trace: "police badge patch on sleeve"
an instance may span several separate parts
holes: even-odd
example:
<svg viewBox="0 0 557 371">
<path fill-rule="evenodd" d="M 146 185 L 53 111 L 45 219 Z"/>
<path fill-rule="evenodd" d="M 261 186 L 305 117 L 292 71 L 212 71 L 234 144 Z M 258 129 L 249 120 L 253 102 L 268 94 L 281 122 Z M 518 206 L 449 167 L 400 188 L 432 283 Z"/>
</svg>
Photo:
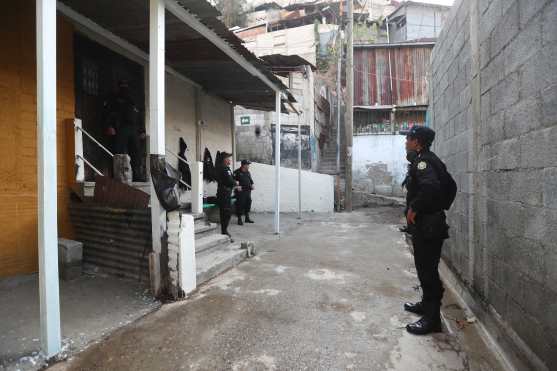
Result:
<svg viewBox="0 0 557 371">
<path fill-rule="evenodd" d="M 417 166 L 417 167 L 419 170 L 423 170 L 426 169 L 427 165 L 425 161 L 420 161 Z"/>
</svg>

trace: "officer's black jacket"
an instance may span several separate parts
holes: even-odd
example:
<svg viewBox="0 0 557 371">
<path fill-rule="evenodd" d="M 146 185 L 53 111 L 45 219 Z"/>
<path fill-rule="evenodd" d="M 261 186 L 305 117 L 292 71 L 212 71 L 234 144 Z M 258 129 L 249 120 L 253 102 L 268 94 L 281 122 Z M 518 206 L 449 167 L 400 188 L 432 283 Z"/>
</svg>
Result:
<svg viewBox="0 0 557 371">
<path fill-rule="evenodd" d="M 439 172 L 446 171 L 446 166 L 434 153 L 428 150 L 422 150 L 410 166 L 409 173 L 409 179 L 406 184 L 407 190 L 407 206 L 419 214 L 429 214 L 438 212 L 443 210 L 442 201 L 442 192 Z"/>
<path fill-rule="evenodd" d="M 250 191 L 251 187 L 254 183 L 251 176 L 250 171 L 244 172 L 240 168 L 235 170 L 234 175 L 234 179 L 240 183 L 238 184 L 242 187 L 242 191 Z"/>
<path fill-rule="evenodd" d="M 218 181 L 217 196 L 218 198 L 229 197 L 231 196 L 232 190 L 235 185 L 235 181 L 231 169 L 227 166 L 221 166 L 217 171 L 217 183 Z"/>
</svg>

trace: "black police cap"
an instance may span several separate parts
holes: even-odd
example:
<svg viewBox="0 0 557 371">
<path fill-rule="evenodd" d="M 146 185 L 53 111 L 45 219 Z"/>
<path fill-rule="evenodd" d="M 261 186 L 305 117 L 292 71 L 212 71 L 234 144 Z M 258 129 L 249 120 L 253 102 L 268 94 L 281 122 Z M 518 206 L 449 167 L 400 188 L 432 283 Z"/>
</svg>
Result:
<svg viewBox="0 0 557 371">
<path fill-rule="evenodd" d="M 241 165 L 250 165 L 251 163 L 251 161 L 247 160 L 242 160 L 241 163 Z"/>
<path fill-rule="evenodd" d="M 416 125 L 411 128 L 411 129 L 398 132 L 403 135 L 405 135 L 410 138 L 414 138 L 419 140 L 424 143 L 431 145 L 435 138 L 435 131 L 428 127 Z"/>
</svg>

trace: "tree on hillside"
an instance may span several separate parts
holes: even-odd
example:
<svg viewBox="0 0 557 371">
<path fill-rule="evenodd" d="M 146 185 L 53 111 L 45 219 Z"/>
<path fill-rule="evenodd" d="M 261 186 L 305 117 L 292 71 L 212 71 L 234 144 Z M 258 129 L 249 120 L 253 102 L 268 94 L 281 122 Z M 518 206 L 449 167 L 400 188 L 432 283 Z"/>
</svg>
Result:
<svg viewBox="0 0 557 371">
<path fill-rule="evenodd" d="M 248 7 L 246 0 L 214 0 L 214 4 L 217 9 L 223 14 L 221 19 L 226 26 L 230 28 L 235 26 L 239 26 L 241 27 L 245 26 L 246 18 L 247 18 L 246 11 Z"/>
</svg>

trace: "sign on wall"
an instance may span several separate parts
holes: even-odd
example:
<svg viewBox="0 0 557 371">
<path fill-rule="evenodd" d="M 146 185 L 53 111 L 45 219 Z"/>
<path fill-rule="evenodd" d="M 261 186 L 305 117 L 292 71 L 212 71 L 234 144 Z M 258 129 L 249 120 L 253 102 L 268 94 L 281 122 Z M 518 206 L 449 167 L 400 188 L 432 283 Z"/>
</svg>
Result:
<svg viewBox="0 0 557 371">
<path fill-rule="evenodd" d="M 240 125 L 249 125 L 251 124 L 251 120 L 250 116 L 240 116 Z"/>
</svg>

